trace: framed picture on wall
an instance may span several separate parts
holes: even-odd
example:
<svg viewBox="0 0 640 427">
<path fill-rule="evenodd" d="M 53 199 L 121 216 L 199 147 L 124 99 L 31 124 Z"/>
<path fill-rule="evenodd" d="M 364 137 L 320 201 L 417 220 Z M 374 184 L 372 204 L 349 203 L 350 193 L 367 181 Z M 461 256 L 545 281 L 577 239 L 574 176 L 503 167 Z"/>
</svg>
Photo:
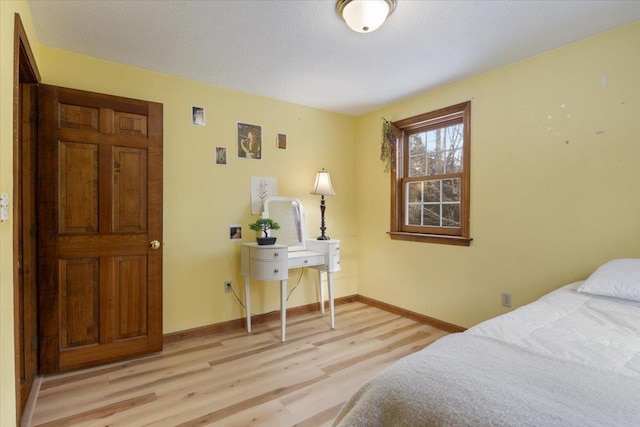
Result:
<svg viewBox="0 0 640 427">
<path fill-rule="evenodd" d="M 262 159 L 262 130 L 261 126 L 242 123 L 237 123 L 237 135 L 238 157 L 249 159 Z"/>
<path fill-rule="evenodd" d="M 287 149 L 287 138 L 286 134 L 277 134 L 277 148 L 280 149 Z"/>
<path fill-rule="evenodd" d="M 203 107 L 199 107 L 193 106 L 192 109 L 192 124 L 194 125 L 201 126 L 205 126 L 205 110 Z"/>
<path fill-rule="evenodd" d="M 223 164 L 223 165 L 227 164 L 227 151 L 226 147 L 217 147 L 215 148 L 216 158 L 216 164 Z"/>
<path fill-rule="evenodd" d="M 240 241 L 242 237 L 242 226 L 239 224 L 231 224 L 229 228 L 229 229 L 230 240 L 235 240 Z"/>
</svg>

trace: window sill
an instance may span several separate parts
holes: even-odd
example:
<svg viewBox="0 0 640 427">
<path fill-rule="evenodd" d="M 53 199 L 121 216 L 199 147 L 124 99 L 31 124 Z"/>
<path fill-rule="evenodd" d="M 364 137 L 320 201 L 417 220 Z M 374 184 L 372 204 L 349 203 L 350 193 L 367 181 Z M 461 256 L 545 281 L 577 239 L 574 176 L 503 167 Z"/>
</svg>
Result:
<svg viewBox="0 0 640 427">
<path fill-rule="evenodd" d="M 454 236 L 442 235 L 399 232 L 389 232 L 390 238 L 394 240 L 399 240 L 419 242 L 444 244 L 462 246 L 470 246 L 471 242 L 474 239 L 468 237 Z"/>
</svg>

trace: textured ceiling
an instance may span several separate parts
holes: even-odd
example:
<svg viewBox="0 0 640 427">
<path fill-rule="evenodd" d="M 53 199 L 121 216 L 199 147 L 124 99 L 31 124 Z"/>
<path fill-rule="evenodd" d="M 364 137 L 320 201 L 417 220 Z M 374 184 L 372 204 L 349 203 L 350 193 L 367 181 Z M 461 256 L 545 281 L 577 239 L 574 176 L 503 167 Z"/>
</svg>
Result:
<svg viewBox="0 0 640 427">
<path fill-rule="evenodd" d="M 460 1 L 398 0 L 396 9 L 379 31 L 368 34 L 355 33 L 334 13 L 335 0 L 227 0 L 193 1 L 29 0 L 38 39 L 42 44 L 99 58 L 211 84 L 345 114 L 357 116 L 406 97 L 526 58 L 621 25 L 640 19 L 640 0 L 614 1 Z"/>
</svg>

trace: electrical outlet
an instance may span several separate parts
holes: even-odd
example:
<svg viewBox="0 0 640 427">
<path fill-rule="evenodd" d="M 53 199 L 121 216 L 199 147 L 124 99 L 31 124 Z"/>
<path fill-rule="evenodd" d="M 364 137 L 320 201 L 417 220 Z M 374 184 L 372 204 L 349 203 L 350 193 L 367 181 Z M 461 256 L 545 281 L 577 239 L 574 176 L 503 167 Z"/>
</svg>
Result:
<svg viewBox="0 0 640 427">
<path fill-rule="evenodd" d="M 224 283 L 224 287 L 225 293 L 230 293 L 232 290 L 232 282 L 230 281 L 225 281 Z"/>
<path fill-rule="evenodd" d="M 505 307 L 511 307 L 511 294 L 506 292 L 503 292 L 501 295 L 501 305 Z"/>
</svg>

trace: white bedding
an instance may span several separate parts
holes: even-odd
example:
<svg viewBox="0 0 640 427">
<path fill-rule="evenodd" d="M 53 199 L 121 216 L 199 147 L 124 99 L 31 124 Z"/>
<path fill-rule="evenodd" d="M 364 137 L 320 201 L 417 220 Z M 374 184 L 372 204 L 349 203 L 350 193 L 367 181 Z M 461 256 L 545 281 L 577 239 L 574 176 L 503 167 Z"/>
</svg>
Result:
<svg viewBox="0 0 640 427">
<path fill-rule="evenodd" d="M 336 419 L 335 425 L 346 426 L 444 425 L 567 426 L 640 426 L 640 303 L 576 292 L 580 282 L 559 289 L 526 306 L 473 327 L 464 333 L 448 335 L 419 352 L 400 360 L 366 383 L 345 405 Z"/>
<path fill-rule="evenodd" d="M 464 333 L 499 339 L 547 356 L 592 366 L 630 376 L 640 378 L 640 302 L 605 297 L 576 292 L 581 282 L 576 282 L 549 293 L 533 303 L 470 328 Z"/>
</svg>

